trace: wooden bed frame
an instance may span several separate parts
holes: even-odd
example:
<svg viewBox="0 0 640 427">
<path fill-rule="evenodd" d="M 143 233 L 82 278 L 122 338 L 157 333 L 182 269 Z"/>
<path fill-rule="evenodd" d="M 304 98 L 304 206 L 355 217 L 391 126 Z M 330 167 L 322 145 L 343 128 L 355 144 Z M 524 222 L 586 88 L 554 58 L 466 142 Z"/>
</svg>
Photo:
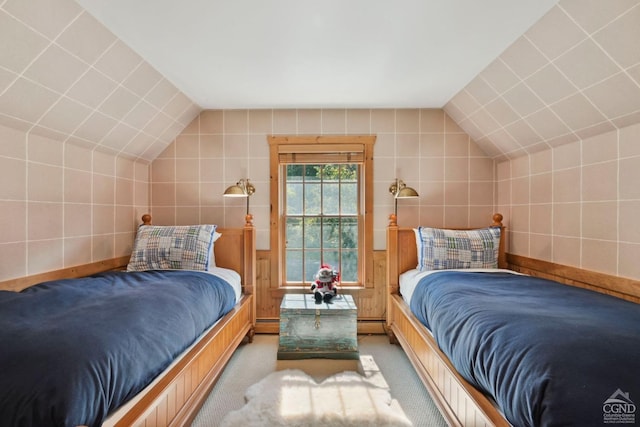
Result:
<svg viewBox="0 0 640 427">
<path fill-rule="evenodd" d="M 399 274 L 417 267 L 417 256 L 415 236 L 413 228 L 399 228 L 392 214 L 387 231 L 387 283 L 388 289 L 386 330 L 391 342 L 400 344 L 449 425 L 454 426 L 511 426 L 497 408 L 492 400 L 479 391 L 459 375 L 444 353 L 440 351 L 433 337 L 411 312 L 399 293 Z M 640 302 L 640 282 L 618 277 L 508 254 L 505 253 L 505 228 L 502 224 L 503 215 L 494 213 L 492 226 L 500 226 L 502 230 L 498 263 L 500 268 L 507 268 L 528 274 L 552 279 L 568 285 L 586 288 L 636 302 Z"/>
<path fill-rule="evenodd" d="M 217 266 L 233 269 L 239 273 L 242 279 L 244 297 L 232 311 L 226 315 L 178 360 L 171 366 L 137 397 L 134 404 L 125 405 L 126 411 L 116 411 L 116 419 L 107 419 L 106 425 L 121 427 L 137 426 L 144 427 L 179 426 L 189 426 L 235 350 L 245 337 L 251 342 L 253 338 L 256 318 L 255 286 L 256 271 L 255 228 L 249 217 L 243 228 L 224 228 L 216 230 L 223 235 L 216 241 L 214 248 Z M 48 280 L 80 277 L 104 271 L 124 269 L 129 260 L 128 256 L 81 266 L 0 282 L 0 290 L 20 290 L 32 285 Z M 142 218 L 145 224 L 150 224 L 151 218 L 148 214 Z"/>
</svg>

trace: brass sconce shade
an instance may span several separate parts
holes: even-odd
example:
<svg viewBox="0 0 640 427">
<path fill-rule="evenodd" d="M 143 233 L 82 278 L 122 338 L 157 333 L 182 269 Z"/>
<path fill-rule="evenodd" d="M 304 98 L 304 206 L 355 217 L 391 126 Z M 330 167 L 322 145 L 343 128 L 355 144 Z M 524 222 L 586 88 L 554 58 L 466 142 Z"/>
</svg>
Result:
<svg viewBox="0 0 640 427">
<path fill-rule="evenodd" d="M 398 199 L 413 198 L 420 197 L 416 190 L 411 187 L 406 186 L 406 184 L 401 179 L 397 179 L 389 186 L 389 191 L 394 197 L 394 212 L 390 218 L 392 223 L 396 225 L 397 217 L 397 204 Z"/>
<path fill-rule="evenodd" d="M 234 185 L 230 186 L 224 191 L 223 196 L 226 197 L 237 198 L 242 197 L 246 197 L 246 215 L 245 219 L 247 224 L 248 225 L 252 223 L 252 216 L 249 212 L 249 197 L 255 193 L 255 187 L 250 183 L 248 178 L 246 179 L 241 179 Z"/>
</svg>

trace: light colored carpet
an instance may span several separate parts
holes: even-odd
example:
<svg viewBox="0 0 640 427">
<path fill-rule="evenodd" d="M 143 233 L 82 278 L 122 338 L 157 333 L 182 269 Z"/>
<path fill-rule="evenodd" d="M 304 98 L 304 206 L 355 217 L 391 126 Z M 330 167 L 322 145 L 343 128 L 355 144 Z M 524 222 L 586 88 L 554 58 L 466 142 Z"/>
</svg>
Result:
<svg viewBox="0 0 640 427">
<path fill-rule="evenodd" d="M 277 361 L 278 335 L 255 335 L 253 343 L 241 345 L 234 354 L 193 423 L 192 427 L 219 427 L 222 420 L 228 413 L 242 408 L 246 404 L 245 395 L 248 388 L 274 372 L 286 369 L 301 369 L 319 382 L 331 375 L 346 370 L 357 370 L 352 361 L 313 360 L 303 361 Z M 396 399 L 409 420 L 415 427 L 446 427 L 447 425 L 400 346 L 389 344 L 388 338 L 383 335 L 358 335 L 358 342 L 361 359 L 365 356 L 372 357 L 389 387 L 392 398 Z"/>
<path fill-rule="evenodd" d="M 287 426 L 316 427 L 332 426 L 357 427 L 383 426 L 392 427 L 408 427 L 412 425 L 405 415 L 397 401 L 391 398 L 388 388 L 380 387 L 372 381 L 358 373 L 349 371 L 333 375 L 318 383 L 310 376 L 298 369 L 287 369 L 272 373 L 248 389 L 245 396 L 248 403 L 240 409 L 227 414 L 221 423 L 221 427 L 283 427 Z"/>
</svg>

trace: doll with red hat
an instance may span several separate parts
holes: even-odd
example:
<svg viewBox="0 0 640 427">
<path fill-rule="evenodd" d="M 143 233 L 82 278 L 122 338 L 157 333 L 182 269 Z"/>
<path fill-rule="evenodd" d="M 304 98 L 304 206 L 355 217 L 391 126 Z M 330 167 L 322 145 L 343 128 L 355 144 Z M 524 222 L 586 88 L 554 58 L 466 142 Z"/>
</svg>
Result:
<svg viewBox="0 0 640 427">
<path fill-rule="evenodd" d="M 339 273 L 330 266 L 323 263 L 316 275 L 316 279 L 311 286 L 311 290 L 314 294 L 316 303 L 319 304 L 324 301 L 326 303 L 330 303 L 333 298 L 337 295 L 337 284 L 339 281 Z"/>
</svg>

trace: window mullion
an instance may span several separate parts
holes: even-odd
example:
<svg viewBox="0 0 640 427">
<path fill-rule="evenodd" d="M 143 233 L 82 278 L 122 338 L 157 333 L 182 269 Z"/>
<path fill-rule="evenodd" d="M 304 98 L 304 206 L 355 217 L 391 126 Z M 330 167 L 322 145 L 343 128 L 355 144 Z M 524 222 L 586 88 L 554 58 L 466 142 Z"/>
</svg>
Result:
<svg viewBox="0 0 640 427">
<path fill-rule="evenodd" d="M 320 263 L 324 265 L 324 238 L 323 240 L 324 232 L 325 219 L 324 212 L 325 203 L 324 196 L 324 185 L 325 169 L 325 165 L 321 165 L 320 170 L 320 211 L 319 215 L 320 227 L 320 237 L 319 241 L 320 259 Z"/>
<path fill-rule="evenodd" d="M 307 166 L 303 164 L 302 171 L 302 222 L 302 245 L 301 249 L 302 269 L 302 274 L 301 281 L 304 283 L 306 275 L 306 260 L 307 256 L 306 249 L 307 245 L 306 240 L 307 215 L 306 192 L 306 170 Z"/>
<path fill-rule="evenodd" d="M 342 216 L 342 176 L 344 171 L 345 165 L 340 165 L 338 169 L 338 231 L 338 249 L 337 247 L 338 259 L 339 265 L 343 265 L 342 263 L 343 259 L 342 252 L 343 244 L 342 221 L 343 223 Z"/>
</svg>

